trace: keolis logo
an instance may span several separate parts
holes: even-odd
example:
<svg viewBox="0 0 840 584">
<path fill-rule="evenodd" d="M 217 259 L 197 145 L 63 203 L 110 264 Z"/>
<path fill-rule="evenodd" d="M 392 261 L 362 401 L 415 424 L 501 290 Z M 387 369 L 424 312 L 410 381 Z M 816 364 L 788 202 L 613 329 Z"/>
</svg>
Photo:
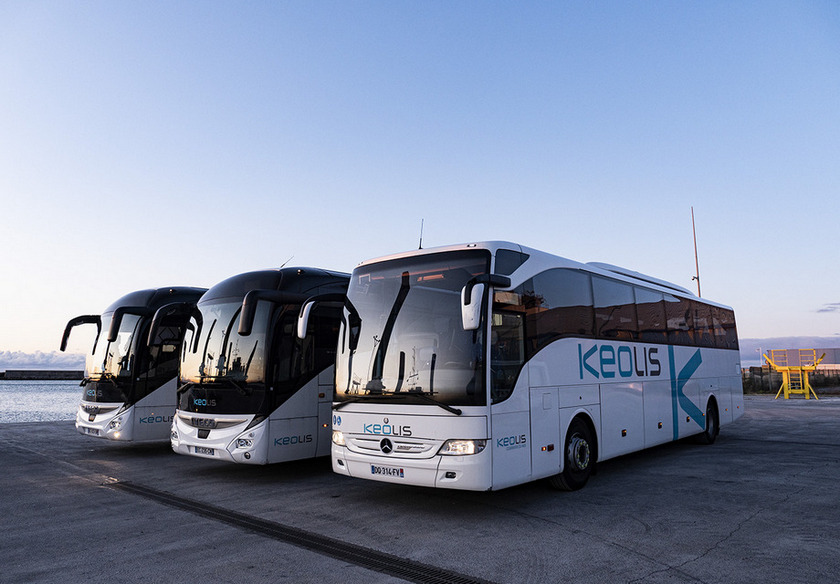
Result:
<svg viewBox="0 0 840 584">
<path fill-rule="evenodd" d="M 412 436 L 411 426 L 406 425 L 404 426 L 390 424 L 388 418 L 385 418 L 381 424 L 375 423 L 363 423 L 363 433 L 366 434 L 389 436 L 408 437 Z"/>
<path fill-rule="evenodd" d="M 496 444 L 497 448 L 504 448 L 508 450 L 525 447 L 527 443 L 527 437 L 525 434 L 510 436 L 496 439 Z"/>
<path fill-rule="evenodd" d="M 656 377 L 661 375 L 662 368 L 658 355 L 658 348 L 622 345 L 594 344 L 586 350 L 582 344 L 578 344 L 579 368 L 580 379 L 590 378 L 601 379 L 641 377 Z"/>
<path fill-rule="evenodd" d="M 174 416 L 169 416 L 152 415 L 148 416 L 139 418 L 139 423 L 143 424 L 162 423 L 166 423 L 171 424 Z"/>
<path fill-rule="evenodd" d="M 274 446 L 285 446 L 302 444 L 311 443 L 313 439 L 311 434 L 305 435 L 299 435 L 287 436 L 279 438 L 275 438 L 274 442 Z"/>
</svg>

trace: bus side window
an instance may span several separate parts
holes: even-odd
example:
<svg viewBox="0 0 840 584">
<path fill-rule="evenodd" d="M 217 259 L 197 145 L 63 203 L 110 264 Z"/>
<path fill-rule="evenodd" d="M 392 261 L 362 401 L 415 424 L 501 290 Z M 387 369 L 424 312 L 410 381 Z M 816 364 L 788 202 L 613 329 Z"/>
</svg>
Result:
<svg viewBox="0 0 840 584">
<path fill-rule="evenodd" d="M 734 349 L 738 349 L 738 341 L 734 315 L 732 311 L 727 309 L 715 307 L 712 307 L 712 312 L 715 340 L 715 346 L 719 348 Z"/>
<path fill-rule="evenodd" d="M 512 394 L 516 380 L 525 361 L 528 350 L 526 346 L 524 317 L 526 305 L 534 303 L 534 296 L 530 289 L 533 285 L 530 280 L 514 290 L 495 292 L 494 297 L 490 339 L 491 361 L 491 395 L 492 403 L 497 403 L 505 400 Z"/>
<path fill-rule="evenodd" d="M 533 279 L 533 297 L 539 300 L 539 308 L 528 312 L 528 324 L 527 329 L 529 340 L 529 346 L 533 345 L 534 352 L 560 338 L 568 336 L 581 337 L 590 337 L 594 335 L 594 314 L 590 276 L 578 270 L 560 269 L 552 269 L 536 275 Z"/>
<path fill-rule="evenodd" d="M 637 287 L 634 290 L 637 309 L 639 340 L 654 343 L 666 343 L 667 333 L 663 293 Z"/>
<path fill-rule="evenodd" d="M 693 308 L 695 334 L 694 336 L 695 344 L 702 347 L 714 347 L 715 343 L 710 306 L 695 301 L 692 302 Z"/>
<path fill-rule="evenodd" d="M 290 394 L 296 389 L 295 385 L 300 369 L 300 347 L 296 345 L 295 327 L 298 316 L 286 311 L 274 327 L 273 337 L 274 341 L 272 365 L 271 383 L 278 394 Z"/>
<path fill-rule="evenodd" d="M 513 392 L 517 378 L 525 360 L 525 349 L 523 319 L 521 314 L 509 312 L 494 312 L 491 333 L 491 374 L 492 402 L 496 403 L 505 399 Z"/>
<path fill-rule="evenodd" d="M 694 345 L 691 301 L 685 299 L 681 299 L 668 294 L 664 294 L 668 333 L 668 342 L 672 344 L 687 345 Z"/>
<path fill-rule="evenodd" d="M 313 339 L 314 345 L 314 371 L 318 372 L 335 363 L 338 334 L 341 312 L 341 308 L 323 307 L 318 306 L 313 312 L 313 316 L 310 320 L 307 337 Z"/>
<path fill-rule="evenodd" d="M 592 276 L 595 313 L 596 336 L 603 338 L 610 338 L 631 340 L 636 338 L 638 329 L 635 301 L 632 287 L 627 284 L 609 279 Z"/>
</svg>

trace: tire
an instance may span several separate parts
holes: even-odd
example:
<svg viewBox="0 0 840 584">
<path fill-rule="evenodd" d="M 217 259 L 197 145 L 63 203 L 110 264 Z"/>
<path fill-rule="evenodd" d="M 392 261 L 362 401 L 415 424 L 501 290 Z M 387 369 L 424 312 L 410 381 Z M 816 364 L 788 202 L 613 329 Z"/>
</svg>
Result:
<svg viewBox="0 0 840 584">
<path fill-rule="evenodd" d="M 551 486 L 560 490 L 573 491 L 582 488 L 587 482 L 593 471 L 596 459 L 596 450 L 592 432 L 589 426 L 581 417 L 572 420 L 567 432 L 564 448 L 564 469 L 562 473 L 549 478 Z"/>
<path fill-rule="evenodd" d="M 719 418 L 717 406 L 714 399 L 710 399 L 707 405 L 705 419 L 705 430 L 697 436 L 697 442 L 708 445 L 714 443 L 720 431 Z"/>
</svg>

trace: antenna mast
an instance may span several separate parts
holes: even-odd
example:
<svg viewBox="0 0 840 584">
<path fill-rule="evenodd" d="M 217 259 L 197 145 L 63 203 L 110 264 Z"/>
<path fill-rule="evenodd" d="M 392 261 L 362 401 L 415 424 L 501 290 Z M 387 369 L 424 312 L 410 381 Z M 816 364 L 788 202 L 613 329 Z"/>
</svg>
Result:
<svg viewBox="0 0 840 584">
<path fill-rule="evenodd" d="M 423 249 L 422 246 L 423 232 L 424 220 L 425 219 L 421 218 L 421 225 L 420 234 L 419 245 L 418 249 Z"/>
<path fill-rule="evenodd" d="M 694 213 L 693 206 L 691 206 L 692 226 L 694 245 L 695 262 L 696 274 L 692 279 L 697 281 L 697 293 L 698 297 L 701 297 L 699 266 L 696 235 Z"/>
</svg>

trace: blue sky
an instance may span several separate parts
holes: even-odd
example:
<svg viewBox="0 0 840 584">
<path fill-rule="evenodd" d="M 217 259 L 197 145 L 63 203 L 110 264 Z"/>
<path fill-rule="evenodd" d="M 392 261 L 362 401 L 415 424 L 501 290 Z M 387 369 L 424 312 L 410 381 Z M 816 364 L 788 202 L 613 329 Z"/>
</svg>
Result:
<svg viewBox="0 0 840 584">
<path fill-rule="evenodd" d="M 7 0 L 0 5 L 0 274 L 0 352 L 54 352 L 69 317 L 100 312 L 123 293 L 142 288 L 176 285 L 208 286 L 237 273 L 286 263 L 349 271 L 361 260 L 417 247 L 421 219 L 425 221 L 424 246 L 503 238 L 581 261 L 607 261 L 693 288 L 692 205 L 695 212 L 703 296 L 735 307 L 741 338 L 805 336 L 840 339 L 840 277 L 836 266 L 840 176 L 840 2 L 117 2 L 48 2 Z M 68 350 L 83 353 L 92 341 L 79 330 Z"/>
</svg>

